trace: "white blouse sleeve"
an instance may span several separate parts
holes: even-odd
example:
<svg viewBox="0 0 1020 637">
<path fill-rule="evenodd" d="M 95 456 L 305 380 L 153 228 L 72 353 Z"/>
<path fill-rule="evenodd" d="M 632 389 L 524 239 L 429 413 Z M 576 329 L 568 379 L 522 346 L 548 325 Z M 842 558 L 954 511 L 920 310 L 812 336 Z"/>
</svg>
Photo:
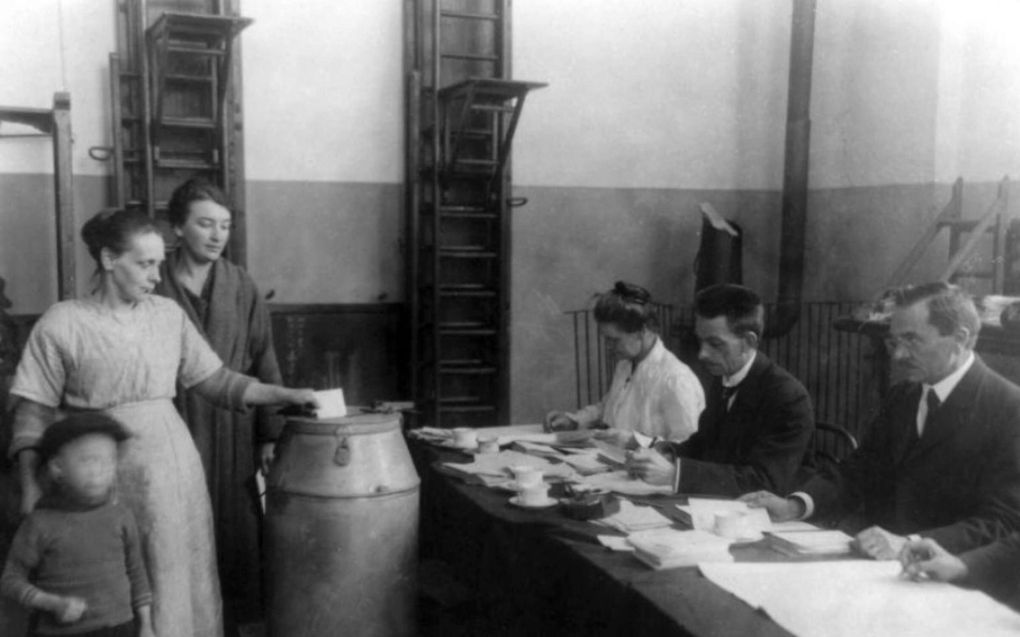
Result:
<svg viewBox="0 0 1020 637">
<path fill-rule="evenodd" d="M 660 405 L 663 421 L 666 425 L 669 440 L 676 442 L 683 442 L 697 431 L 700 416 L 705 406 L 704 392 L 696 376 L 692 373 L 683 374 L 679 373 L 674 373 L 666 375 L 660 398 Z"/>
</svg>

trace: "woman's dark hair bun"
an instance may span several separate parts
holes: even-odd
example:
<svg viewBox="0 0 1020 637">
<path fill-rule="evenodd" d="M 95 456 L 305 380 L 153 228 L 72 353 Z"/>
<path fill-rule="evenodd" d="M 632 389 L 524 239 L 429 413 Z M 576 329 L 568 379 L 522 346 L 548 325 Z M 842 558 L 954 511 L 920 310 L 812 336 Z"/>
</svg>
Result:
<svg viewBox="0 0 1020 637">
<path fill-rule="evenodd" d="M 651 295 L 647 290 L 640 286 L 622 281 L 617 281 L 614 285 L 613 292 L 620 296 L 623 301 L 640 305 L 644 305 L 651 301 Z"/>
<path fill-rule="evenodd" d="M 92 258 L 100 265 L 102 249 L 107 248 L 117 254 L 121 254 L 128 249 L 130 240 L 134 235 L 151 232 L 160 233 L 153 220 L 144 211 L 137 209 L 121 209 L 113 208 L 100 211 L 91 217 L 82 227 L 81 236 Z"/>
<path fill-rule="evenodd" d="M 92 258 L 99 263 L 101 251 L 105 243 L 105 239 L 109 233 L 110 219 L 120 210 L 116 209 L 104 209 L 91 217 L 83 226 L 81 232 L 81 236 Z"/>
</svg>

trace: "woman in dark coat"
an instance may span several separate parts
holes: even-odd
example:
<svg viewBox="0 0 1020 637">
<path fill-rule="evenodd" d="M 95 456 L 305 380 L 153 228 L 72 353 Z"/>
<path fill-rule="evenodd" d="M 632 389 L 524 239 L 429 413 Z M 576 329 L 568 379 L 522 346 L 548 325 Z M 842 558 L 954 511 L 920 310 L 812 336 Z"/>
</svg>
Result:
<svg viewBox="0 0 1020 637">
<path fill-rule="evenodd" d="M 281 376 L 273 348 L 269 312 L 248 272 L 221 257 L 231 232 L 232 213 L 224 194 L 216 186 L 195 178 L 177 187 L 169 201 L 169 219 L 180 244 L 166 259 L 157 293 L 175 299 L 229 369 L 253 376 L 266 383 L 281 384 Z M 264 408 L 245 414 L 220 409 L 191 391 L 179 391 L 176 403 L 195 440 L 206 474 L 213 508 L 218 563 L 229 635 L 233 624 L 258 621 L 262 614 L 261 560 L 258 500 L 254 479 L 256 469 L 267 471 L 282 420 Z"/>
</svg>

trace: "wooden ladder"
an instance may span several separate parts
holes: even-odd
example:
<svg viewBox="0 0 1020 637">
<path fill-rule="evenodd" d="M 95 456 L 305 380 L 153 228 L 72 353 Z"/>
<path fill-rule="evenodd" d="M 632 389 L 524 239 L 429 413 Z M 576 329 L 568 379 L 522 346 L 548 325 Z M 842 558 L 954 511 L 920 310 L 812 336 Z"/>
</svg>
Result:
<svg viewBox="0 0 1020 637">
<path fill-rule="evenodd" d="M 510 151 L 527 93 L 545 84 L 510 80 L 510 0 L 487 0 L 463 11 L 464 3 L 451 0 L 405 1 L 406 22 L 412 26 L 405 42 L 405 63 L 408 70 L 406 188 L 408 291 L 410 298 L 411 381 L 416 405 L 424 424 L 447 427 L 507 424 L 509 383 L 509 301 L 510 207 L 523 202 L 511 199 Z"/>
<path fill-rule="evenodd" d="M 963 178 L 958 178 L 954 183 L 950 199 L 920 237 L 907 256 L 890 278 L 887 287 L 897 287 L 905 284 L 910 273 L 943 229 L 949 229 L 949 262 L 939 275 L 940 280 L 956 282 L 963 278 L 989 281 L 989 293 L 1003 294 L 1016 287 L 1010 275 L 1010 267 L 1019 257 L 1010 238 L 1013 233 L 1008 223 L 1007 212 L 1009 180 L 1006 176 L 999 183 L 996 197 L 978 219 L 967 219 L 963 217 Z M 990 239 L 991 246 L 990 255 L 987 248 Z M 985 253 L 980 252 L 982 247 L 986 248 Z"/>
<path fill-rule="evenodd" d="M 234 204 L 234 227 L 228 248 L 230 259 L 243 265 L 246 257 L 243 213 L 243 165 L 239 102 L 233 99 L 239 62 L 233 51 L 237 35 L 253 21 L 233 15 L 236 1 L 207 0 L 193 4 L 197 13 L 178 13 L 172 0 L 126 0 L 119 5 L 119 52 L 110 55 L 110 79 L 113 128 L 114 204 L 119 207 L 141 207 L 158 220 L 165 221 L 168 199 L 174 187 L 186 180 L 198 176 L 221 187 Z M 176 239 L 167 231 L 168 246 Z"/>
</svg>

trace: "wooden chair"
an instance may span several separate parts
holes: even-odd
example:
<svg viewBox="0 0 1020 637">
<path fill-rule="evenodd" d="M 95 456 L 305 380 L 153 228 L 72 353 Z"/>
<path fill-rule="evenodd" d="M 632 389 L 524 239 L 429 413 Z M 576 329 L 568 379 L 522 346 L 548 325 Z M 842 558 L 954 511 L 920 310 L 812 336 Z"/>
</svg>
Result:
<svg viewBox="0 0 1020 637">
<path fill-rule="evenodd" d="M 851 453 L 858 448 L 859 444 L 855 436 L 841 426 L 830 423 L 816 422 L 816 428 L 811 442 L 816 462 L 820 466 L 825 463 L 832 464 L 838 464 Z"/>
</svg>

